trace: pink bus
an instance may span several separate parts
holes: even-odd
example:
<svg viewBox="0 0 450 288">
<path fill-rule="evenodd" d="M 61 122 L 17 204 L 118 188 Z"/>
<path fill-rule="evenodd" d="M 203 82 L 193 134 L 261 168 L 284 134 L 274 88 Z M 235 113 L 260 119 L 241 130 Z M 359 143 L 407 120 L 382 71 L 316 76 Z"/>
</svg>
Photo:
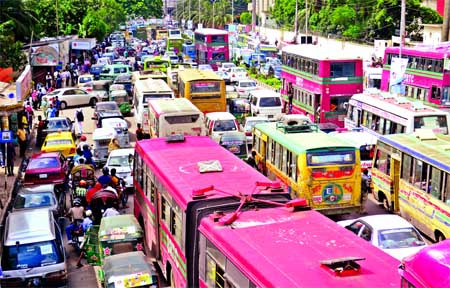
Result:
<svg viewBox="0 0 450 288">
<path fill-rule="evenodd" d="M 399 268 L 399 272 L 401 276 L 401 288 L 421 288 L 444 287 L 450 287 L 450 240 L 447 240 L 431 245 L 421 250 L 417 253 L 404 259 L 403 260 Z"/>
<path fill-rule="evenodd" d="M 376 247 L 342 227 L 315 210 L 293 211 L 292 208 L 279 207 L 275 208 L 254 209 L 239 213 L 232 223 L 229 214 L 215 214 L 202 220 L 199 229 L 199 267 L 200 287 L 238 287 L 242 288 L 267 287 L 398 287 L 399 283 L 397 270 L 400 262 Z"/>
<path fill-rule="evenodd" d="M 363 58 L 355 56 L 354 51 L 347 49 L 335 49 L 325 46 L 309 45 L 290 45 L 283 48 L 282 53 L 282 68 L 281 77 L 283 80 L 281 91 L 285 101 L 289 99 L 288 95 L 292 95 L 292 113 L 300 113 L 310 115 L 311 119 L 319 123 L 332 123 L 344 128 L 344 120 L 346 112 L 346 104 L 353 94 L 362 93 L 363 89 Z"/>
<path fill-rule="evenodd" d="M 228 31 L 224 30 L 215 29 L 209 28 L 198 30 L 195 31 L 195 38 L 196 60 L 199 65 L 204 64 L 210 64 L 214 70 L 217 70 L 217 62 L 229 62 L 229 48 Z"/>
<path fill-rule="evenodd" d="M 185 136 L 174 135 L 167 138 L 156 138 L 137 142 L 135 147 L 134 174 L 134 184 L 136 192 L 134 200 L 134 215 L 145 229 L 145 248 L 147 255 L 151 255 L 159 265 L 166 279 L 176 287 L 198 287 L 198 232 L 197 227 L 201 219 L 217 211 L 234 211 L 241 203 L 241 199 L 245 199 L 246 203 L 243 207 L 261 207 L 260 201 L 268 200 L 278 202 L 286 202 L 290 199 L 288 193 L 280 191 L 279 184 L 273 183 L 260 173 L 209 138 L 204 136 Z M 247 197 L 243 195 L 253 195 Z"/>
<path fill-rule="evenodd" d="M 410 98 L 417 99 L 436 107 L 441 108 L 450 108 L 450 97 L 449 93 L 450 81 L 450 69 L 449 65 L 450 45 L 450 41 L 444 43 L 432 46 L 404 47 L 402 50 L 402 57 L 409 59 L 404 77 L 405 91 L 405 96 Z M 399 47 L 389 47 L 385 49 L 381 86 L 381 90 L 385 91 L 389 91 L 390 83 L 389 84 L 392 57 L 399 57 Z"/>
</svg>

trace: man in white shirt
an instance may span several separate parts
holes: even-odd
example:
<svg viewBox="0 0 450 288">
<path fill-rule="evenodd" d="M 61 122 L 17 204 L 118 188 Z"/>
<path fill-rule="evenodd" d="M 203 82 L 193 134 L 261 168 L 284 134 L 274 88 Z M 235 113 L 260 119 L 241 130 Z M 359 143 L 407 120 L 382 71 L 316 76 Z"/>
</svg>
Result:
<svg viewBox="0 0 450 288">
<path fill-rule="evenodd" d="M 107 217 L 119 215 L 121 214 L 115 209 L 117 208 L 115 208 L 111 206 L 112 207 L 107 208 L 103 214 L 103 217 Z"/>
</svg>

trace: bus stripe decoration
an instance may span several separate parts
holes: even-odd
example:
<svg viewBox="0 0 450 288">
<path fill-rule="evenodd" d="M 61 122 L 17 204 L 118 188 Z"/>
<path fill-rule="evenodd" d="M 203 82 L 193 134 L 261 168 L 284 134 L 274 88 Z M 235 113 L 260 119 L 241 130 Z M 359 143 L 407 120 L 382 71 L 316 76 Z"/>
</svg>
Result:
<svg viewBox="0 0 450 288">
<path fill-rule="evenodd" d="M 162 242 L 167 250 L 171 258 L 175 263 L 177 268 L 181 270 L 180 271 L 184 278 L 188 277 L 187 276 L 186 267 L 186 260 L 182 258 L 181 254 L 180 256 L 181 251 L 171 243 L 175 242 L 174 241 L 173 239 L 164 228 L 161 228 Z"/>
</svg>

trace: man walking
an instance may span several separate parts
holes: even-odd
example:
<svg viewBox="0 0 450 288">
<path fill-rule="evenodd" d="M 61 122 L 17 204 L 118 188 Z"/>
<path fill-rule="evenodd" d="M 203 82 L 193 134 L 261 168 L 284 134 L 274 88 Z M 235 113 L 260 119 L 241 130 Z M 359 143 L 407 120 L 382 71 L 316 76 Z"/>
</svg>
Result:
<svg viewBox="0 0 450 288">
<path fill-rule="evenodd" d="M 366 204 L 368 199 L 368 194 L 370 191 L 370 178 L 368 175 L 368 171 L 369 170 L 365 169 L 362 174 L 361 181 L 362 179 L 361 188 L 361 205 L 360 214 L 367 214 L 366 208 Z"/>
<path fill-rule="evenodd" d="M 75 112 L 75 121 L 77 125 L 78 129 L 79 136 L 80 135 L 84 134 L 83 133 L 82 125 L 84 120 L 84 115 L 82 109 L 83 108 L 78 108 Z"/>
</svg>

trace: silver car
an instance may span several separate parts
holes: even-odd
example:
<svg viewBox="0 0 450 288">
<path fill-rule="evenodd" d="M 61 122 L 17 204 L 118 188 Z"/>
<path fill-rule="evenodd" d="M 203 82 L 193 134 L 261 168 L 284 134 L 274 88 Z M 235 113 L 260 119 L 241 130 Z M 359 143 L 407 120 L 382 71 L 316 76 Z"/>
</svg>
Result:
<svg viewBox="0 0 450 288">
<path fill-rule="evenodd" d="M 79 88 L 60 88 L 62 89 L 57 89 L 42 97 L 50 103 L 57 95 L 60 102 L 60 108 L 65 109 L 70 106 L 80 106 L 87 105 L 94 106 L 99 101 L 99 97 L 96 95 Z"/>
</svg>

